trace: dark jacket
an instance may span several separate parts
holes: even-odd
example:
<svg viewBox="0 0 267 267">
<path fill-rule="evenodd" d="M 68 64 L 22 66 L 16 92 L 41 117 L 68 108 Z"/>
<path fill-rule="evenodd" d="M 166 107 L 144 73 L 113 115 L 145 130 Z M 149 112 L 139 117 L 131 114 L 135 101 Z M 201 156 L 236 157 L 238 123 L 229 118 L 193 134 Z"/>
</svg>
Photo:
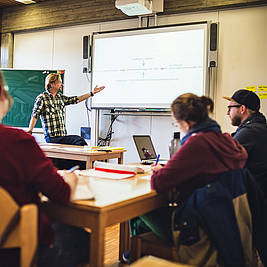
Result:
<svg viewBox="0 0 267 267">
<path fill-rule="evenodd" d="M 264 115 L 259 112 L 253 114 L 240 124 L 236 132 L 231 135 L 244 146 L 247 151 L 248 155 L 248 159 L 246 165 L 247 168 L 249 169 L 267 198 L 267 128 L 266 119 Z"/>
<path fill-rule="evenodd" d="M 243 168 L 247 158 L 247 154 L 244 148 L 228 134 L 222 134 L 220 131 L 216 130 L 216 122 L 209 119 L 191 130 L 189 134 L 182 139 L 187 139 L 183 143 L 181 147 L 173 156 L 163 168 L 153 174 L 151 178 L 151 184 L 152 188 L 159 192 L 167 192 L 174 187 L 182 193 L 181 198 L 186 197 L 190 194 L 197 188 L 201 187 L 217 178 L 219 174 L 231 170 Z"/>
<path fill-rule="evenodd" d="M 267 260 L 267 251 L 266 244 L 267 232 L 266 228 L 267 222 L 267 208 L 261 191 L 250 173 L 247 169 L 240 169 L 221 174 L 216 181 L 196 190 L 190 197 L 187 202 L 176 209 L 174 217 L 174 241 L 177 245 L 178 260 L 183 263 L 201 266 L 217 266 L 217 264 L 230 267 L 257 266 L 257 261 L 254 252 L 256 248 L 265 267 Z"/>
</svg>

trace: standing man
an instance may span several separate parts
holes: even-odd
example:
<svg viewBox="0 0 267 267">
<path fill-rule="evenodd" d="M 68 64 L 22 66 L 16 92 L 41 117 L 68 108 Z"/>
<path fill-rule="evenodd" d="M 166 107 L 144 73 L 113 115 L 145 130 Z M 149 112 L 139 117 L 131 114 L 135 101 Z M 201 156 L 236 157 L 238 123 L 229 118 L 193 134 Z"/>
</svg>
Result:
<svg viewBox="0 0 267 267">
<path fill-rule="evenodd" d="M 264 115 L 259 112 L 260 106 L 260 100 L 256 93 L 244 89 L 240 89 L 234 93 L 232 97 L 223 97 L 230 101 L 227 114 L 230 118 L 233 126 L 238 126 L 237 131 L 231 135 L 237 140 L 244 146 L 247 151 L 248 155 L 248 159 L 245 167 L 249 169 L 258 183 L 265 195 L 265 198 L 267 198 L 267 128 L 266 119 Z"/>
<path fill-rule="evenodd" d="M 93 96 L 97 93 L 103 90 L 106 86 L 95 87 L 92 92 L 85 94 L 80 96 L 68 97 L 62 94 L 61 90 L 62 86 L 62 81 L 60 75 L 61 74 L 51 73 L 45 78 L 45 87 L 46 91 L 36 97 L 29 126 L 28 132 L 32 134 L 33 129 L 40 115 L 40 117 L 46 142 L 51 143 L 56 143 L 78 145 L 87 145 L 84 139 L 77 135 L 67 135 L 65 123 L 65 106 L 72 104 L 76 104 Z"/>
</svg>

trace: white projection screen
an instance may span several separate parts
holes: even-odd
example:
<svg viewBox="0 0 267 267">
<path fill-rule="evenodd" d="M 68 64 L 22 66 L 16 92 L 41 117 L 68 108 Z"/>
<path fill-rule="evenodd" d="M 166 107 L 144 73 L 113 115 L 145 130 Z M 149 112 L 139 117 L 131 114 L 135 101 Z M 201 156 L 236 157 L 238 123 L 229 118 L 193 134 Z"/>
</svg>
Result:
<svg viewBox="0 0 267 267">
<path fill-rule="evenodd" d="M 97 33 L 93 33 L 92 50 L 92 86 L 106 85 L 106 89 L 92 98 L 92 108 L 100 108 L 123 109 L 132 108 L 149 110 L 165 109 L 169 109 L 171 103 L 178 95 L 189 92 L 199 95 L 205 94 L 207 67 L 207 23 L 161 27 L 156 27 L 144 29 L 137 29 L 124 31 Z"/>
</svg>

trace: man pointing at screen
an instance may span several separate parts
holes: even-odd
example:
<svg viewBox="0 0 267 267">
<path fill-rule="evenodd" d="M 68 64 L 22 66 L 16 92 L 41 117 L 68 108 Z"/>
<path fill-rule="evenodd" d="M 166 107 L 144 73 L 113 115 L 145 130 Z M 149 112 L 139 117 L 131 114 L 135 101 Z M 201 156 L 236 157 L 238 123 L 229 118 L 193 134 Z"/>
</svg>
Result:
<svg viewBox="0 0 267 267">
<path fill-rule="evenodd" d="M 92 92 L 79 96 L 68 97 L 62 94 L 61 89 L 63 84 L 60 75 L 61 74 L 51 73 L 45 78 L 45 89 L 47 90 L 36 97 L 29 126 L 28 132 L 32 134 L 33 129 L 39 117 L 40 117 L 42 124 L 43 129 L 46 142 L 51 143 L 56 143 L 76 145 L 88 145 L 83 138 L 77 135 L 67 135 L 65 123 L 65 105 L 76 104 L 93 96 L 97 93 L 103 90 L 106 86 L 95 87 Z"/>
</svg>

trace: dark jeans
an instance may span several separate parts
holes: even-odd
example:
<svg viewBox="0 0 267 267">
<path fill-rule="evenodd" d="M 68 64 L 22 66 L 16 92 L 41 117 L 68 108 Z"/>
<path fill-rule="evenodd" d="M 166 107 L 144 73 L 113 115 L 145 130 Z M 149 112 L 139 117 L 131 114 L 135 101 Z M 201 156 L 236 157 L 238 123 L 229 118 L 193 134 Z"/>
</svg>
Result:
<svg viewBox="0 0 267 267">
<path fill-rule="evenodd" d="M 49 247 L 44 245 L 40 245 L 38 251 L 38 267 L 74 267 L 81 263 L 89 263 L 90 234 L 81 228 L 57 223 L 51 225 L 55 231 L 55 240 L 53 245 Z"/>
<path fill-rule="evenodd" d="M 3 267 L 20 267 L 20 249 L 18 248 L 11 248 L 9 249 L 0 249 L 0 266 Z"/>
<path fill-rule="evenodd" d="M 159 238 L 167 244 L 171 246 L 173 245 L 173 242 L 171 226 L 172 214 L 173 208 L 171 207 L 163 207 L 136 218 L 130 220 L 130 227 L 131 235 L 136 235 L 144 233 L 151 231 L 156 234 Z"/>
<path fill-rule="evenodd" d="M 51 143 L 67 144 L 71 145 L 86 146 L 87 144 L 85 140 L 81 137 L 77 135 L 66 135 L 68 136 L 56 137 L 46 137 L 46 142 Z M 81 170 L 86 169 L 86 163 L 82 161 L 71 160 L 63 159 L 54 159 L 53 161 L 55 166 L 59 169 L 68 169 L 74 166 L 75 165 L 79 165 Z"/>
<path fill-rule="evenodd" d="M 68 136 L 56 137 L 46 137 L 46 142 L 51 143 L 56 143 L 65 144 L 74 145 L 83 146 L 87 145 L 86 141 L 81 137 L 77 135 L 66 135 Z"/>
</svg>

